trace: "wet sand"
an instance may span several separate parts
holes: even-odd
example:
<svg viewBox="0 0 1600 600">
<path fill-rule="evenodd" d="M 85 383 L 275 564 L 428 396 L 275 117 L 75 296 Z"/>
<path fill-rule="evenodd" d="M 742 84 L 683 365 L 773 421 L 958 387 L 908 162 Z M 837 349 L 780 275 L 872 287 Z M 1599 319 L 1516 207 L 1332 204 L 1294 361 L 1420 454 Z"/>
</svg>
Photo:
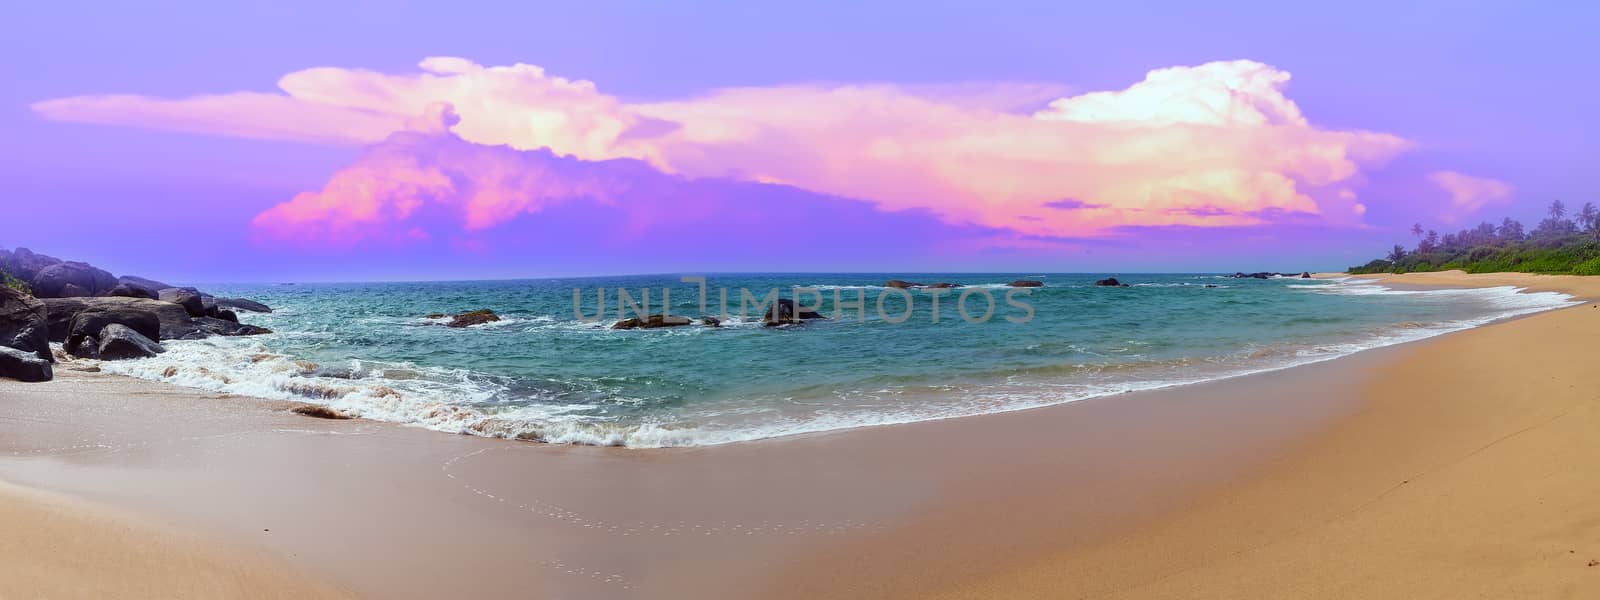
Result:
<svg viewBox="0 0 1600 600">
<path fill-rule="evenodd" d="M 653 450 L 552 446 L 450 435 L 381 423 L 309 419 L 284 412 L 285 405 L 61 368 L 50 384 L 0 383 L 0 480 L 122 510 L 246 556 L 276 557 L 302 572 L 287 579 L 330 582 L 362 596 L 408 598 L 472 595 L 607 598 L 740 597 L 1586 597 L 1599 592 L 1600 510 L 1600 479 L 1587 476 L 1600 458 L 1600 369 L 1594 369 L 1600 314 L 1591 304 L 1304 367 L 1181 388 L 1101 398 L 1022 412 L 829 433 L 709 448 Z M 1397 284 L 1498 285 L 1500 278 L 1403 276 Z M 1567 277 L 1533 284 L 1599 298 L 1600 285 Z M 11 582 L 0 576 L 0 597 L 35 595 Z"/>
</svg>

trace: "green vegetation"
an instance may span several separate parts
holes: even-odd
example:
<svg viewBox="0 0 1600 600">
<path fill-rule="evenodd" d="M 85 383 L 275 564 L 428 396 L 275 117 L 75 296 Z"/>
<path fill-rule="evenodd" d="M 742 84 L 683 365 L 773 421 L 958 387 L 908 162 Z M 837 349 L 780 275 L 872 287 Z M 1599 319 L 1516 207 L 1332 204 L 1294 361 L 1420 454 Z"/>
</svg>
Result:
<svg viewBox="0 0 1600 600">
<path fill-rule="evenodd" d="M 1587 202 L 1574 218 L 1568 218 L 1565 205 L 1557 199 L 1549 206 L 1549 215 L 1532 232 L 1526 232 L 1520 222 L 1506 217 L 1499 226 L 1486 222 L 1474 228 L 1441 236 L 1435 231 L 1424 231 L 1420 223 L 1411 227 L 1411 233 L 1419 238 L 1415 248 L 1408 250 L 1402 245 L 1396 244 L 1386 257 L 1348 269 L 1353 274 L 1423 272 L 1460 269 L 1471 273 L 1516 272 L 1555 274 L 1600 275 L 1600 211 Z"/>
<path fill-rule="evenodd" d="M 27 295 L 32 295 L 32 291 L 29 285 L 13 276 L 9 273 L 4 271 L 0 271 L 0 278 L 3 278 L 3 286 L 19 291 Z"/>
</svg>

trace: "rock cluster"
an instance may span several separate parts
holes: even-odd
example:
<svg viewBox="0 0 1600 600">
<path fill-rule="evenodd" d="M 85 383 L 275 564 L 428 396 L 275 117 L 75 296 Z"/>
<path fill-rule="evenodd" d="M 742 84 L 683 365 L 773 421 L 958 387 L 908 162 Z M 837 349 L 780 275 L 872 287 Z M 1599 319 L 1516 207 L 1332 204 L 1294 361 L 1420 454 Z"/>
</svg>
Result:
<svg viewBox="0 0 1600 600">
<path fill-rule="evenodd" d="M 268 306 L 245 299 L 216 298 L 192 288 L 182 288 L 136 276 L 119 277 L 82 262 L 66 261 L 21 248 L 0 251 L 0 271 L 25 284 L 29 291 L 0 286 L 0 377 L 28 381 L 48 381 L 52 376 L 51 365 L 55 360 L 48 343 L 63 342 L 63 361 L 68 357 L 108 360 L 148 357 L 166 351 L 159 341 L 174 339 L 196 339 L 214 335 L 232 336 L 271 333 L 268 329 L 241 323 L 233 309 L 270 312 Z"/>
</svg>

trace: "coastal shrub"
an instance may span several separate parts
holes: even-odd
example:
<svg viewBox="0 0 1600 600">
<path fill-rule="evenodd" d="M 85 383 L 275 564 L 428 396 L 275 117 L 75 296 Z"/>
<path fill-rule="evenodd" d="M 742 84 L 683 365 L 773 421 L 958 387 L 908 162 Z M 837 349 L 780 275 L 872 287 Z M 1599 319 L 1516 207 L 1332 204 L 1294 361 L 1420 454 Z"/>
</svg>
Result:
<svg viewBox="0 0 1600 600">
<path fill-rule="evenodd" d="M 9 273 L 4 271 L 0 271 L 0 277 L 3 277 L 3 286 L 10 288 L 31 296 L 32 292 L 31 288 L 28 284 L 13 276 Z"/>
<path fill-rule="evenodd" d="M 1600 275 L 1600 257 L 1596 257 L 1588 260 L 1573 267 L 1572 274 L 1577 275 Z"/>
</svg>

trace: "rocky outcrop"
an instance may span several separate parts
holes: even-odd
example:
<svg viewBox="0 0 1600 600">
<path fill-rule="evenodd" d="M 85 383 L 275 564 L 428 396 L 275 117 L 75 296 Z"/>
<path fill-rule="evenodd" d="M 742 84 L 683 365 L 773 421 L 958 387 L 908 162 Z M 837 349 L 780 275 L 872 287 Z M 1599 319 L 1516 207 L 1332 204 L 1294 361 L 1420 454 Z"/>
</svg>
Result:
<svg viewBox="0 0 1600 600">
<path fill-rule="evenodd" d="M 647 329 L 686 326 L 694 323 L 689 317 L 665 315 L 649 315 L 644 318 L 630 318 L 619 321 L 613 325 L 611 329 Z"/>
<path fill-rule="evenodd" d="M 101 360 L 114 360 L 152 357 L 166 351 L 159 343 L 122 324 L 113 323 L 105 326 L 100 332 L 98 353 Z"/>
<path fill-rule="evenodd" d="M 930 289 L 950 289 L 963 287 L 962 284 L 943 282 L 939 282 L 926 287 Z"/>
<path fill-rule="evenodd" d="M 1034 280 L 1016 280 L 1008 284 L 1008 286 L 1013 287 L 1025 288 L 1043 287 L 1043 282 Z"/>
<path fill-rule="evenodd" d="M 178 339 L 198 339 L 213 335 L 224 335 L 231 336 L 270 333 L 269 329 L 227 321 L 213 317 L 191 317 L 183 306 L 164 301 L 122 297 L 100 297 L 96 298 L 55 298 L 41 300 L 46 307 L 50 341 L 65 342 L 69 336 L 72 318 L 81 312 L 88 310 L 127 309 L 154 314 L 159 323 L 159 340 Z"/>
<path fill-rule="evenodd" d="M 1266 279 L 1270 278 L 1276 273 L 1264 272 L 1249 273 L 1237 272 L 1230 277 L 1235 278 L 1243 278 Z"/>
<path fill-rule="evenodd" d="M 12 251 L 0 250 L 0 271 L 3 271 L 24 282 L 31 282 L 41 270 L 47 267 L 64 262 L 57 258 L 32 252 L 29 248 L 19 247 Z"/>
<path fill-rule="evenodd" d="M 251 300 L 240 298 L 217 297 L 214 302 L 219 309 L 226 309 L 241 310 L 260 313 L 269 313 L 274 312 L 272 308 L 262 303 Z"/>
<path fill-rule="evenodd" d="M 118 284 L 116 278 L 110 273 L 81 262 L 69 261 L 47 266 L 37 272 L 29 283 L 34 295 L 41 298 L 80 297 L 97 295 L 110 290 Z"/>
<path fill-rule="evenodd" d="M 44 382 L 53 379 L 53 369 L 50 361 L 40 357 L 34 353 L 5 346 L 0 346 L 0 378 L 6 378 L 26 382 Z"/>
<path fill-rule="evenodd" d="M 1308 272 L 1302 272 L 1299 277 L 1303 279 L 1308 279 L 1312 278 L 1311 274 Z"/>
<path fill-rule="evenodd" d="M 71 317 L 69 322 L 68 331 L 64 346 L 67 353 L 74 353 L 86 338 L 104 339 L 102 332 L 108 325 L 119 324 L 134 330 L 143 336 L 152 340 L 160 339 L 160 319 L 154 312 L 128 307 L 106 307 L 81 311 Z"/>
<path fill-rule="evenodd" d="M 118 285 L 125 286 L 136 289 L 142 290 L 147 293 L 149 298 L 157 298 L 160 290 L 177 287 L 166 283 L 137 276 L 125 275 L 118 278 Z"/>
<path fill-rule="evenodd" d="M 87 359 L 99 359 L 99 339 L 93 336 L 88 336 L 83 338 L 74 346 L 66 349 L 67 354 L 76 358 Z"/>
<path fill-rule="evenodd" d="M 706 316 L 708 317 L 702 317 L 701 322 L 703 326 L 717 328 L 722 326 L 722 322 L 720 318 Z"/>
<path fill-rule="evenodd" d="M 158 291 L 158 299 L 165 302 L 170 302 L 182 306 L 190 317 L 199 317 L 206 316 L 206 308 L 200 293 L 193 288 L 167 288 Z"/>
<path fill-rule="evenodd" d="M 1094 285 L 1102 287 L 1130 287 L 1126 284 L 1124 284 L 1115 278 L 1108 278 L 1095 281 Z"/>
<path fill-rule="evenodd" d="M 925 284 L 895 279 L 887 281 L 883 287 L 904 289 L 921 287 L 925 287 Z"/>
<path fill-rule="evenodd" d="M 799 310 L 792 299 L 780 298 L 768 310 L 763 319 L 764 326 L 771 327 L 799 323 L 805 320 L 822 319 L 827 318 L 815 311 L 805 310 Z"/>
<path fill-rule="evenodd" d="M 450 322 L 446 324 L 448 327 L 461 328 L 493 322 L 501 320 L 499 316 L 489 309 L 478 310 L 460 313 L 453 316 Z"/>
<path fill-rule="evenodd" d="M 52 360 L 49 344 L 49 329 L 48 312 L 43 302 L 11 288 L 0 287 L 0 346 L 8 347 L 33 354 L 46 361 Z"/>
<path fill-rule="evenodd" d="M 108 296 L 127 297 L 151 299 L 155 299 L 155 295 L 151 292 L 141 287 L 133 286 L 126 283 L 119 283 L 103 295 Z"/>
</svg>

